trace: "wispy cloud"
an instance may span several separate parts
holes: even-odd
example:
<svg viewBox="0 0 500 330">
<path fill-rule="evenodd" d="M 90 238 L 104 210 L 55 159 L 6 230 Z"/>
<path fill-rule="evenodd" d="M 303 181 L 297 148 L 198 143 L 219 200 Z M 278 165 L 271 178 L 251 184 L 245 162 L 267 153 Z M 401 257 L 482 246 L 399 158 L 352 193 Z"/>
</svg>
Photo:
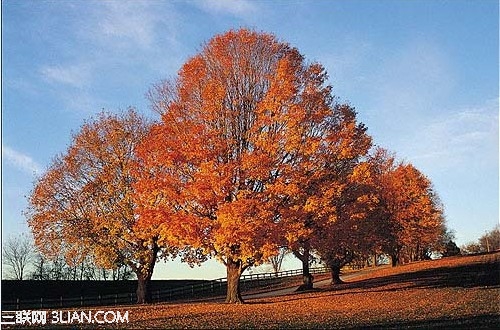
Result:
<svg viewBox="0 0 500 330">
<path fill-rule="evenodd" d="M 27 173 L 36 175 L 42 173 L 42 167 L 35 161 L 29 156 L 21 152 L 15 150 L 7 146 L 2 145 L 2 155 L 7 162 L 12 165 L 18 168 L 19 170 Z"/>
<path fill-rule="evenodd" d="M 124 47 L 141 48 L 148 48 L 153 45 L 155 38 L 155 27 L 158 21 L 158 17 L 148 2 L 142 1 L 106 1 L 101 3 L 98 15 L 99 20 L 95 34 L 100 36 L 107 42 L 111 41 Z"/>
<path fill-rule="evenodd" d="M 453 66 L 453 56 L 437 43 L 430 40 L 412 40 L 392 55 L 387 55 L 385 59 L 381 58 L 380 69 L 373 71 L 368 78 L 369 86 L 364 86 L 372 103 L 367 106 L 369 110 L 363 113 L 375 143 L 396 152 L 398 156 L 412 162 L 426 173 L 440 176 L 445 172 L 450 175 L 457 175 L 458 171 L 466 167 L 477 172 L 498 165 L 498 99 L 486 100 L 476 104 L 462 104 L 451 98 L 458 86 L 457 68 Z"/>
<path fill-rule="evenodd" d="M 143 70 L 147 70 L 156 75 L 166 75 L 166 69 L 171 74 L 175 73 L 185 57 L 184 48 L 185 35 L 181 34 L 183 24 L 188 24 L 179 10 L 177 2 L 140 0 L 110 0 L 93 2 L 95 5 L 81 24 L 88 27 L 78 32 L 77 38 L 89 45 L 92 51 L 84 50 L 80 56 L 94 60 L 94 75 L 97 76 L 101 68 L 105 71 L 116 70 L 114 77 L 127 75 L 129 71 L 139 67 Z"/>
<path fill-rule="evenodd" d="M 455 71 L 451 64 L 450 55 L 437 43 L 432 40 L 415 39 L 408 42 L 392 53 L 388 53 L 386 49 L 382 49 L 372 55 L 380 63 L 378 67 L 367 71 L 367 79 L 359 84 L 359 89 L 365 91 L 365 98 L 371 102 L 365 104 L 362 115 L 376 143 L 395 152 L 403 158 L 412 159 L 415 155 L 415 139 L 420 142 L 422 133 L 439 118 L 452 112 L 449 106 L 449 98 L 456 84 Z M 375 44 L 371 49 L 377 49 Z"/>
<path fill-rule="evenodd" d="M 203 1 L 196 1 L 197 6 L 203 10 L 210 13 L 215 14 L 228 14 L 236 16 L 244 16 L 255 13 L 257 9 L 256 3 L 246 0 L 205 0 Z"/>
<path fill-rule="evenodd" d="M 69 85 L 73 87 L 82 87 L 87 85 L 90 83 L 91 75 L 91 70 L 90 65 L 86 64 L 75 64 L 67 66 L 60 65 L 52 66 L 45 66 L 40 69 L 40 72 L 46 81 Z"/>
<path fill-rule="evenodd" d="M 466 161 L 475 166 L 498 164 L 498 125 L 499 121 L 498 114 L 498 99 L 487 100 L 484 104 L 465 108 L 437 117 L 427 125 L 422 127 L 413 137 L 412 142 L 407 144 L 407 149 L 411 156 L 412 160 L 435 167 L 446 169 L 457 166 L 461 166 Z"/>
<path fill-rule="evenodd" d="M 60 57 L 65 59 L 57 63 L 43 63 L 37 71 L 41 84 L 51 83 L 50 90 L 61 104 L 61 108 L 78 113 L 94 112 L 103 108 L 136 105 L 129 100 L 129 95 L 125 95 L 123 104 L 111 104 L 107 98 L 111 97 L 100 92 L 106 88 L 119 92 L 137 84 L 133 72 L 137 70 L 148 71 L 151 76 L 166 75 L 168 70 L 174 72 L 178 67 L 177 58 L 184 58 L 179 55 L 182 46 L 178 38 L 179 15 L 174 5 L 168 2 L 148 1 L 132 1 L 111 0 L 107 1 L 90 1 L 88 6 L 72 3 L 65 4 L 64 10 L 68 12 L 67 16 L 76 15 L 77 28 L 68 28 L 62 40 L 58 35 L 53 37 L 64 47 Z M 144 91 L 137 90 L 137 94 L 142 98 Z"/>
</svg>

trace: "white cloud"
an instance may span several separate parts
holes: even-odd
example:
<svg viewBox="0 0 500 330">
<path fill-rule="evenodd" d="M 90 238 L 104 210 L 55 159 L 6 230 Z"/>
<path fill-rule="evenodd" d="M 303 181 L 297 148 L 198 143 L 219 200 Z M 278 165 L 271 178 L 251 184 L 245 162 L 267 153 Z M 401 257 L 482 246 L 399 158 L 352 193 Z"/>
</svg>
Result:
<svg viewBox="0 0 500 330">
<path fill-rule="evenodd" d="M 46 81 L 59 83 L 69 85 L 75 87 L 82 87 L 89 84 L 91 76 L 91 70 L 90 65 L 86 64 L 76 64 L 74 65 L 64 66 L 60 65 L 52 66 L 45 66 L 41 68 L 40 72 Z"/>
<path fill-rule="evenodd" d="M 35 161 L 31 157 L 13 149 L 7 146 L 2 146 L 2 155 L 7 162 L 16 167 L 21 171 L 36 175 L 42 172 L 42 167 Z"/>
<path fill-rule="evenodd" d="M 367 124 L 370 133 L 374 138 L 374 143 L 395 152 L 403 159 L 412 160 L 436 157 L 442 150 L 433 148 L 446 133 L 443 124 L 462 111 L 450 109 L 450 98 L 457 85 L 456 69 L 453 65 L 452 56 L 440 45 L 432 40 L 413 39 L 392 53 L 382 47 L 378 52 L 376 43 L 367 48 L 367 53 L 372 52 L 374 60 L 380 64 L 374 68 L 367 67 L 365 62 L 359 65 L 365 65 L 367 74 L 366 80 L 359 83 L 357 93 L 361 93 L 359 99 L 365 100 L 365 107 L 361 109 L 360 119 Z M 366 60 L 366 55 L 361 58 Z"/>
<path fill-rule="evenodd" d="M 257 9 L 255 3 L 245 0 L 205 0 L 203 1 L 197 1 L 196 4 L 202 9 L 207 12 L 214 14 L 230 14 L 236 16 L 243 16 L 254 13 Z"/>
<path fill-rule="evenodd" d="M 417 130 L 411 142 L 406 145 L 406 150 L 412 160 L 435 167 L 437 166 L 446 169 L 462 165 L 465 161 L 476 166 L 498 164 L 498 126 L 499 122 L 498 113 L 498 99 L 488 101 L 481 105 L 463 108 L 445 115 L 438 116 L 433 121 Z"/>
<path fill-rule="evenodd" d="M 94 31 L 95 35 L 100 36 L 107 42 L 112 41 L 123 46 L 135 48 L 147 48 L 151 47 L 155 39 L 155 28 L 158 18 L 150 6 L 148 2 L 138 1 L 104 1 L 99 8 L 97 30 Z"/>
<path fill-rule="evenodd" d="M 77 17 L 77 29 L 68 29 L 71 38 L 64 53 L 65 60 L 56 64 L 47 62 L 37 70 L 43 83 L 52 83 L 51 89 L 65 110 L 86 113 L 109 107 L 128 106 L 135 103 L 128 101 L 124 105 L 110 104 L 108 98 L 113 96 L 101 95 L 102 86 L 119 92 L 137 84 L 133 72 L 136 70 L 149 71 L 151 75 L 164 74 L 165 70 L 177 71 L 180 46 L 177 33 L 179 29 L 179 15 L 171 3 L 154 1 L 132 1 L 111 0 L 107 1 L 92 1 L 83 10 L 80 5 L 69 3 L 66 10 L 75 15 L 78 11 L 84 13 Z M 138 91 L 139 98 L 143 96 L 144 91 Z M 67 45 L 61 40 L 61 44 Z"/>
</svg>

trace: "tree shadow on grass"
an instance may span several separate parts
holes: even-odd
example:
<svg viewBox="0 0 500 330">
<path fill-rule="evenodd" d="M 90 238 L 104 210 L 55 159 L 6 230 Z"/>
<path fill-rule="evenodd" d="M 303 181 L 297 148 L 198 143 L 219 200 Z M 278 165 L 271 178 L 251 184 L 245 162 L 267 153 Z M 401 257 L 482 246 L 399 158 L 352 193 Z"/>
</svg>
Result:
<svg viewBox="0 0 500 330">
<path fill-rule="evenodd" d="M 404 290 L 415 288 L 475 288 L 486 287 L 493 288 L 500 287 L 500 261 L 485 263 L 476 263 L 467 265 L 451 266 L 447 266 L 417 271 L 384 276 L 340 284 L 324 289 L 316 289 L 299 292 L 281 297 L 280 301 L 284 302 L 296 300 L 301 300 L 310 298 L 310 293 L 314 293 L 321 292 L 337 296 L 344 295 L 361 294 L 367 292 L 380 292 Z M 250 304 L 274 304 L 267 298 L 261 298 L 244 302 Z"/>
<path fill-rule="evenodd" d="M 398 285 L 393 290 L 413 288 L 443 288 L 458 287 L 463 288 L 486 287 L 496 287 L 500 286 L 500 262 L 496 261 L 495 262 L 443 267 L 398 274 L 345 283 L 328 289 L 328 291 L 334 291 L 350 289 L 360 289 L 369 290 L 388 286 L 387 290 L 391 290 L 390 285 Z"/>
<path fill-rule="evenodd" d="M 375 324 L 371 324 L 362 326 L 358 326 L 352 329 L 429 329 L 498 329 L 500 322 L 500 315 L 484 314 L 482 315 L 444 318 L 420 320 L 411 320 L 407 321 Z"/>
</svg>

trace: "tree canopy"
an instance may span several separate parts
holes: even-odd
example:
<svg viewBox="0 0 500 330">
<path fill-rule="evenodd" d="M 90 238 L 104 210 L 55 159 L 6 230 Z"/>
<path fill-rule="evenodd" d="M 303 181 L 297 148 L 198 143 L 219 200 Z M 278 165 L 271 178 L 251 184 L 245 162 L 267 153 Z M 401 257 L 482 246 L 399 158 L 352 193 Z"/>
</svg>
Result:
<svg viewBox="0 0 500 330">
<path fill-rule="evenodd" d="M 410 163 L 396 161 L 394 156 L 380 148 L 375 148 L 364 124 L 358 121 L 356 110 L 351 105 L 339 102 L 328 82 L 327 72 L 321 64 L 307 61 L 297 49 L 269 34 L 241 28 L 216 35 L 182 66 L 175 78 L 158 83 L 148 93 L 152 109 L 162 117 L 151 125 L 131 110 L 122 116 L 106 114 L 83 125 L 65 154 L 55 158 L 51 166 L 34 186 L 27 215 L 38 248 L 47 255 L 58 256 L 62 247 L 67 260 L 79 260 L 89 255 L 102 266 L 110 268 L 125 264 L 132 268 L 139 280 L 138 302 L 147 302 L 147 286 L 158 258 L 184 251 L 183 260 L 193 264 L 214 256 L 226 266 L 228 288 L 226 301 L 232 303 L 242 302 L 239 279 L 244 269 L 267 261 L 284 249 L 289 249 L 303 262 L 304 288 L 312 288 L 312 277 L 309 273 L 310 254 L 314 250 L 332 270 L 333 281 L 337 281 L 340 268 L 352 260 L 382 253 L 390 254 L 394 262 L 417 260 L 426 256 L 445 231 L 443 208 L 428 178 Z"/>
<path fill-rule="evenodd" d="M 37 247 L 44 255 L 57 257 L 63 250 L 67 263 L 79 263 L 89 254 L 100 267 L 115 268 L 122 264 L 130 266 L 139 279 L 138 302 L 145 302 L 147 298 L 147 284 L 151 277 L 155 263 L 160 251 L 159 234 L 156 227 L 143 225 L 139 230 L 136 226 L 137 215 L 134 200 L 133 176 L 132 171 L 135 166 L 135 147 L 148 131 L 149 124 L 134 111 L 130 110 L 122 115 L 101 113 L 98 118 L 85 123 L 79 132 L 73 136 L 73 141 L 65 153 L 55 158 L 47 171 L 37 181 L 29 199 L 29 207 L 26 213 Z"/>
</svg>

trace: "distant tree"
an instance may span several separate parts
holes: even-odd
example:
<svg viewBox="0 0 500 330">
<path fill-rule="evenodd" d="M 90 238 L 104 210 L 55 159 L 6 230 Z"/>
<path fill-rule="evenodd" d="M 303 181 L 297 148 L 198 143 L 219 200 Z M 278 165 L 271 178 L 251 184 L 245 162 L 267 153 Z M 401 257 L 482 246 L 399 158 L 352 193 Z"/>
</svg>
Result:
<svg viewBox="0 0 500 330">
<path fill-rule="evenodd" d="M 136 227 L 137 217 L 133 185 L 135 179 L 132 172 L 139 170 L 135 161 L 135 147 L 149 130 L 149 124 L 132 109 L 120 115 L 101 113 L 98 118 L 85 123 L 74 137 L 72 142 L 66 153 L 56 158 L 49 169 L 36 183 L 29 199 L 29 206 L 26 214 L 38 248 L 44 255 L 54 258 L 52 278 L 62 278 L 65 266 L 70 263 L 71 268 L 80 265 L 88 255 L 101 268 L 114 269 L 124 264 L 131 268 L 138 278 L 137 303 L 147 302 L 149 298 L 149 284 L 155 264 L 160 255 L 159 238 L 159 230 L 155 225 L 147 226 L 143 224 L 140 229 Z"/>
<path fill-rule="evenodd" d="M 24 234 L 10 237 L 2 243 L 2 263 L 11 271 L 6 274 L 6 277 L 16 280 L 21 280 L 25 279 L 26 271 L 30 264 L 34 258 L 34 246 L 31 239 Z"/>
<path fill-rule="evenodd" d="M 300 177 L 301 181 L 290 181 L 295 183 L 293 194 L 289 195 L 286 205 L 288 209 L 283 211 L 285 224 L 288 230 L 287 235 L 288 243 L 294 254 L 302 263 L 304 284 L 299 288 L 304 289 L 311 289 L 313 285 L 312 277 L 309 273 L 310 252 L 321 249 L 321 245 L 329 245 L 324 242 L 319 243 L 318 237 L 338 234 L 333 228 L 325 229 L 341 218 L 339 210 L 349 203 L 355 189 L 351 184 L 350 178 L 361 160 L 367 154 L 371 144 L 371 138 L 366 132 L 367 128 L 361 123 L 357 121 L 357 114 L 354 108 L 345 104 L 331 103 L 330 108 L 330 113 L 319 121 L 304 125 L 311 129 L 305 134 L 311 134 L 319 147 L 314 153 L 300 155 L 301 162 L 297 162 L 294 168 L 296 174 Z"/>
<path fill-rule="evenodd" d="M 460 247 L 461 253 L 464 254 L 474 254 L 482 252 L 482 249 L 479 243 L 475 242 L 470 242 Z"/>
<path fill-rule="evenodd" d="M 87 256 L 77 261 L 74 260 L 69 262 L 66 261 L 63 253 L 49 259 L 42 254 L 37 252 L 33 262 L 33 270 L 28 278 L 35 280 L 71 280 L 75 281 L 88 280 L 128 280 L 133 279 L 134 274 L 131 268 L 124 264 L 118 265 L 112 269 L 108 269 L 97 266 L 91 256 Z"/>
<path fill-rule="evenodd" d="M 405 261 L 413 261 L 429 258 L 432 249 L 439 241 L 443 231 L 444 225 L 443 207 L 436 192 L 435 192 L 429 179 L 411 164 L 407 163 L 396 164 L 393 157 L 382 151 L 379 155 L 380 160 L 375 160 L 382 169 L 379 173 L 380 193 L 389 215 L 390 231 L 391 240 L 386 247 L 388 253 L 392 258 L 393 266 Z"/>
<path fill-rule="evenodd" d="M 496 227 L 490 231 L 485 233 L 479 240 L 479 244 L 481 248 L 482 251 L 488 252 L 495 251 L 500 249 L 500 226 Z"/>
<path fill-rule="evenodd" d="M 381 253 L 390 229 L 387 222 L 388 216 L 383 203 L 378 194 L 375 178 L 374 167 L 368 162 L 359 162 L 344 182 L 344 187 L 338 197 L 331 201 L 335 206 L 335 212 L 329 216 L 329 220 L 318 227 L 317 234 L 313 239 L 315 247 L 324 263 L 330 268 L 332 275 L 332 284 L 342 283 L 340 276 L 341 268 L 352 262 L 364 263 L 370 255 Z"/>
<path fill-rule="evenodd" d="M 433 252 L 441 253 L 442 257 L 455 256 L 461 254 L 461 250 L 454 241 L 455 239 L 455 235 L 453 231 L 445 227 L 443 227 L 441 236 L 439 242 Z"/>
<path fill-rule="evenodd" d="M 33 270 L 31 274 L 30 275 L 30 279 L 33 280 L 43 280 L 47 279 L 47 272 L 48 274 L 47 266 L 48 260 L 40 253 L 38 251 L 35 255 L 33 263 Z"/>
<path fill-rule="evenodd" d="M 445 257 L 460 255 L 460 249 L 456 244 L 454 241 L 451 240 L 446 244 L 445 249 L 442 255 Z"/>
<path fill-rule="evenodd" d="M 500 250 L 500 227 L 498 224 L 495 228 L 490 231 L 488 231 L 480 237 L 478 241 L 474 242 L 470 242 L 460 247 L 461 253 L 464 254 L 474 254 L 478 253 L 495 251 Z"/>
<path fill-rule="evenodd" d="M 274 273 L 277 273 L 281 271 L 282 264 L 285 257 L 287 255 L 291 252 L 290 251 L 285 245 L 284 247 L 279 247 L 279 251 L 278 254 L 274 255 L 269 258 L 269 262 L 270 262 L 273 268 Z"/>
<path fill-rule="evenodd" d="M 51 267 L 47 270 L 49 270 L 49 276 L 48 278 L 52 280 L 65 280 L 67 277 L 67 263 L 66 263 L 63 255 L 59 254 L 51 259 Z"/>
<path fill-rule="evenodd" d="M 75 281 L 88 280 L 128 280 L 133 278 L 133 272 L 128 266 L 124 265 L 117 266 L 115 269 L 107 269 L 98 267 L 89 255 L 76 263 L 77 262 L 65 262 L 64 253 L 49 259 L 37 251 L 33 263 L 33 269 L 29 276 L 30 279 L 35 280 L 71 280 Z"/>
<path fill-rule="evenodd" d="M 74 280 L 77 278 L 71 278 L 71 275 L 75 276 L 75 272 L 71 271 L 72 267 L 67 264 L 64 258 L 64 254 L 62 253 L 59 254 L 50 258 L 48 258 L 38 251 L 37 250 L 33 263 L 33 270 L 30 275 L 30 279 L 35 280 Z M 76 264 L 73 268 L 76 269 Z"/>
</svg>

